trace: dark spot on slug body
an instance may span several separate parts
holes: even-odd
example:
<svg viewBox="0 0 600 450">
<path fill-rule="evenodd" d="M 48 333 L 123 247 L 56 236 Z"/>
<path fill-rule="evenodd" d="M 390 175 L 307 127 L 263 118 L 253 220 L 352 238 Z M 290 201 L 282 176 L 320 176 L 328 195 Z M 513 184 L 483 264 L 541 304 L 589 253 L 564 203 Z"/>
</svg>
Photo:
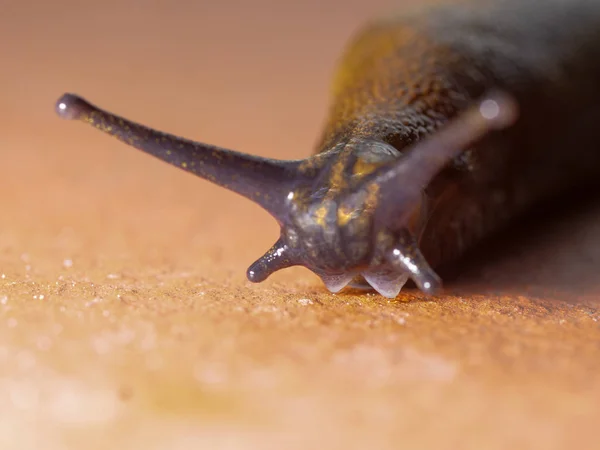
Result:
<svg viewBox="0 0 600 450">
<path fill-rule="evenodd" d="M 263 158 L 173 136 L 114 115 L 73 94 L 66 94 L 55 104 L 58 115 L 66 119 L 83 121 L 131 146 L 243 196 L 263 207 L 280 224 L 280 236 L 270 249 L 247 269 L 248 280 L 259 283 L 280 269 L 301 265 L 319 275 L 329 290 L 336 293 L 348 285 L 368 285 L 385 297 L 395 298 L 409 278 L 425 293 L 439 293 L 442 283 L 433 268 L 453 259 L 536 201 L 577 180 L 600 173 L 600 158 L 590 145 L 580 145 L 575 156 L 564 149 L 581 117 L 593 116 L 600 94 L 596 84 L 600 74 L 600 63 L 594 62 L 587 71 L 579 67 L 586 61 L 600 61 L 596 28 L 600 23 L 600 9 L 589 0 L 576 0 L 566 9 L 562 0 L 549 0 L 540 18 L 537 1 L 507 0 L 483 7 L 463 6 L 377 22 L 361 32 L 345 53 L 334 85 L 331 112 L 316 153 L 303 160 L 287 161 Z M 577 20 L 581 31 L 572 35 L 557 28 L 557 21 Z M 586 129 L 586 142 L 600 142 L 600 134 L 591 126 Z M 555 52 L 558 61 L 545 61 L 538 52 Z M 580 95 L 572 83 L 582 83 L 588 90 L 587 95 Z M 530 40 L 521 40 L 527 30 Z"/>
</svg>

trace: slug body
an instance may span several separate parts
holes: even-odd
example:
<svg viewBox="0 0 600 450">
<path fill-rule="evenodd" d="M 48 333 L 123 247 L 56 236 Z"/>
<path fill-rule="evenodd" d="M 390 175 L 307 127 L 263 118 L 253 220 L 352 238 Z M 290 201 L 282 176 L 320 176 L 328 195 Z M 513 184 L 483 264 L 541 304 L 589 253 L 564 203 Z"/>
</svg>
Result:
<svg viewBox="0 0 600 450">
<path fill-rule="evenodd" d="M 593 181 L 600 173 L 600 2 L 592 0 L 507 0 L 442 6 L 372 23 L 359 33 L 347 49 L 334 82 L 331 111 L 315 154 L 301 161 L 282 161 L 262 158 L 191 141 L 153 130 L 102 110 L 69 93 L 57 101 L 57 112 L 64 118 L 83 120 L 135 147 L 255 201 L 278 221 L 282 233 L 271 249 L 248 268 L 248 279 L 259 283 L 278 270 L 298 264 L 317 273 L 333 293 L 349 285 L 369 285 L 386 297 L 395 297 L 410 277 L 423 292 L 437 292 L 442 283 L 432 268 L 451 261 L 535 203 L 573 186 Z"/>
</svg>

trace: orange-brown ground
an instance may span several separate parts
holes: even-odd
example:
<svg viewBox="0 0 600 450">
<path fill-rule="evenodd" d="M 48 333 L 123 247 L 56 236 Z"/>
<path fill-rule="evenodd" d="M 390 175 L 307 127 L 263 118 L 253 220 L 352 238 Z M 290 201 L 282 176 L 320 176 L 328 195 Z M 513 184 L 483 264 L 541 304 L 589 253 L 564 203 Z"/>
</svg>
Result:
<svg viewBox="0 0 600 450">
<path fill-rule="evenodd" d="M 77 92 L 98 105 L 174 133 L 261 155 L 294 158 L 310 153 L 326 113 L 328 83 L 337 57 L 350 34 L 368 17 L 392 8 L 393 1 L 278 2 L 274 0 L 205 2 L 140 2 L 133 0 L 22 2 L 7 0 L 0 15 L 0 199 L 0 449 L 369 448 L 597 448 L 600 419 L 600 283 L 596 278 L 600 256 L 600 207 L 588 209 L 550 227 L 546 234 L 530 233 L 502 253 L 496 247 L 440 297 L 428 299 L 411 289 L 394 301 L 370 294 L 328 294 L 316 277 L 301 269 L 290 269 L 257 286 L 245 281 L 245 268 L 277 238 L 276 224 L 258 207 L 78 124 L 62 121 L 53 114 L 54 101 L 65 91 Z"/>
</svg>

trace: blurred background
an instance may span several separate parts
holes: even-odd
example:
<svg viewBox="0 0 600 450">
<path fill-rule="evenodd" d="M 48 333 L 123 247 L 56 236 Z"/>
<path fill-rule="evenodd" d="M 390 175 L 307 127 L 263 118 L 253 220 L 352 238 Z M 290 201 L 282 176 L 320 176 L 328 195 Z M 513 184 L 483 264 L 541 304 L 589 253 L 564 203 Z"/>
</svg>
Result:
<svg viewBox="0 0 600 450">
<path fill-rule="evenodd" d="M 598 428 L 600 397 L 600 337 L 598 308 L 599 208 L 586 208 L 542 233 L 509 236 L 513 247 L 496 246 L 494 263 L 475 262 L 457 293 L 431 301 L 412 290 L 396 302 L 368 294 L 329 295 L 315 276 L 299 267 L 279 272 L 262 285 L 250 285 L 244 271 L 279 236 L 276 224 L 266 213 L 245 200 L 117 142 L 80 123 L 59 120 L 53 109 L 62 92 L 74 92 L 103 108 L 163 131 L 249 153 L 279 158 L 300 158 L 312 152 L 329 108 L 329 83 L 346 42 L 366 20 L 417 5 L 409 0 L 207 1 L 105 0 L 101 2 L 1 0 L 0 17 L 0 449 L 53 448 L 299 448 L 303 446 L 337 448 L 395 448 L 400 441 L 414 448 L 586 448 Z"/>
</svg>

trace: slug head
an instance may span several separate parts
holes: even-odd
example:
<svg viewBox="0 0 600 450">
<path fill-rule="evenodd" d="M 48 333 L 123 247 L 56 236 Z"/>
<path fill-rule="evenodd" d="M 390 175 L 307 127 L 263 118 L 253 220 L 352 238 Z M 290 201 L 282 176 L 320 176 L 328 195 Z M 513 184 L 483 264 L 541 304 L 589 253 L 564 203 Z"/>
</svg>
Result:
<svg viewBox="0 0 600 450">
<path fill-rule="evenodd" d="M 348 192 L 344 190 L 329 189 L 317 182 L 311 185 L 300 186 L 286 196 L 285 208 L 278 217 L 281 226 L 280 237 L 271 249 L 248 269 L 247 275 L 250 280 L 256 282 L 262 281 L 275 271 L 294 265 L 304 266 L 320 276 L 330 290 L 337 292 L 373 262 L 377 243 L 373 238 L 374 227 L 373 216 L 377 199 L 376 191 L 364 191 L 362 195 L 354 195 L 348 198 Z"/>
<path fill-rule="evenodd" d="M 66 94 L 56 103 L 56 110 L 61 118 L 83 121 L 131 146 L 252 200 L 271 214 L 281 226 L 280 237 L 272 247 L 248 269 L 247 276 L 250 281 L 260 282 L 276 271 L 292 266 L 303 266 L 318 274 L 332 292 L 340 291 L 358 275 L 362 275 L 373 288 L 386 297 L 395 297 L 410 276 L 424 292 L 435 292 L 442 283 L 419 252 L 417 239 L 424 187 L 458 154 L 492 129 L 509 126 L 516 117 L 516 106 L 510 97 L 499 94 L 488 96 L 445 127 L 399 157 L 396 150 L 381 142 L 364 143 L 358 148 L 333 149 L 301 161 L 282 161 L 258 157 L 188 140 L 152 129 L 107 112 L 72 94 Z M 362 158 L 361 153 L 376 157 L 380 163 L 370 171 L 346 178 L 341 176 L 340 168 L 347 167 L 352 158 Z"/>
<path fill-rule="evenodd" d="M 513 124 L 518 114 L 517 106 L 513 99 L 505 94 L 497 93 L 489 95 L 428 138 L 410 148 L 401 156 L 396 156 L 353 183 L 347 183 L 341 188 L 321 173 L 320 182 L 288 193 L 284 210 L 280 211 L 281 235 L 275 245 L 248 269 L 248 279 L 259 283 L 277 270 L 294 265 L 303 265 L 319 275 L 330 290 L 337 293 L 359 274 L 381 294 L 387 297 L 396 297 L 409 276 L 423 292 L 434 293 L 441 287 L 441 281 L 420 252 L 417 241 L 421 224 L 427 213 L 424 200 L 424 190 L 434 177 L 451 161 L 463 151 L 491 131 L 505 128 Z M 372 153 L 387 145 L 380 142 L 366 143 L 363 149 L 350 149 L 349 153 L 355 155 L 362 150 Z M 344 159 L 338 152 L 335 159 Z M 330 172 L 339 173 L 334 167 Z"/>
</svg>

